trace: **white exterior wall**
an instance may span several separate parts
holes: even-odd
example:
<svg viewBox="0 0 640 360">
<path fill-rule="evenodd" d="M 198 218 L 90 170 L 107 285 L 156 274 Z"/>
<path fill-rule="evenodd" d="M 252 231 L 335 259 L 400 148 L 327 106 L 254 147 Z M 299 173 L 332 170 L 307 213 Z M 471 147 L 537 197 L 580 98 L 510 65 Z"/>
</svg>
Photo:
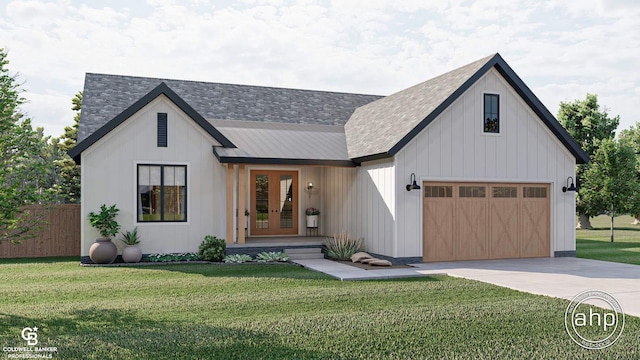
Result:
<svg viewBox="0 0 640 360">
<path fill-rule="evenodd" d="M 492 69 L 469 89 L 395 156 L 396 169 L 397 213 L 397 257 L 422 256 L 422 191 L 407 192 L 403 187 L 408 183 L 410 174 L 415 172 L 418 183 L 425 180 L 460 181 L 494 181 L 551 183 L 551 252 L 575 250 L 575 193 L 563 193 L 560 188 L 566 184 L 567 177 L 572 176 L 575 180 L 575 158 L 496 71 Z M 500 93 L 500 134 L 483 134 L 483 92 Z"/>
<path fill-rule="evenodd" d="M 212 152 L 212 145 L 220 145 L 169 100 L 161 95 L 82 153 L 81 165 L 82 177 L 82 216 L 81 229 L 82 233 L 81 256 L 87 256 L 91 245 L 100 234 L 89 225 L 88 212 L 98 211 L 101 204 L 116 204 L 120 211 L 116 219 L 122 227 L 121 231 L 131 230 L 137 226 L 141 241 L 140 247 L 143 253 L 160 253 L 195 251 L 206 234 L 225 238 L 225 169 L 216 159 Z M 136 167 L 138 163 L 187 165 L 187 223 L 137 223 L 137 190 Z M 157 148 L 157 112 L 168 113 L 168 148 Z M 121 246 L 120 241 L 115 241 L 116 245 Z"/>
<path fill-rule="evenodd" d="M 324 210 L 321 216 L 321 224 L 324 234 L 331 235 L 344 231 L 348 232 L 351 236 L 364 238 L 366 251 L 389 256 L 395 256 L 394 246 L 395 222 L 395 188 L 394 163 L 390 160 L 379 160 L 365 163 L 356 168 L 324 168 L 322 172 L 322 188 Z"/>
</svg>

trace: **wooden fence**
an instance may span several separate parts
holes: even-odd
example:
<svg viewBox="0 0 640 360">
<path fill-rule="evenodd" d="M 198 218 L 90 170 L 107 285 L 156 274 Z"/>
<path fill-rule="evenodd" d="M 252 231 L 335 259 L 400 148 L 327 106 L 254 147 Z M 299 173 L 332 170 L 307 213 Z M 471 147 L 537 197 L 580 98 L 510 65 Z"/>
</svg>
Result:
<svg viewBox="0 0 640 360">
<path fill-rule="evenodd" d="M 8 241 L 3 241 L 0 244 L 0 258 L 18 258 L 41 257 L 76 256 L 80 256 L 80 242 L 81 234 L 80 230 L 81 210 L 79 204 L 66 204 L 62 205 L 52 205 L 49 210 L 46 224 L 43 231 L 37 237 L 23 241 L 21 245 L 15 245 Z M 34 210 L 37 211 L 38 207 L 34 205 Z"/>
</svg>

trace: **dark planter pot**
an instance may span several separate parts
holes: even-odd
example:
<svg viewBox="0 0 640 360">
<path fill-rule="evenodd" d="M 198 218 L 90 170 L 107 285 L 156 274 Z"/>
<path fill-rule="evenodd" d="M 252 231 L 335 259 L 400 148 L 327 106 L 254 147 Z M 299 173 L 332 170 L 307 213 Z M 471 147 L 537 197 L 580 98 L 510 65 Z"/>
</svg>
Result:
<svg viewBox="0 0 640 360">
<path fill-rule="evenodd" d="M 140 261 L 142 257 L 142 253 L 139 247 L 135 245 L 131 245 L 124 248 L 122 252 L 122 258 L 125 263 L 135 263 L 140 262 Z"/>
<path fill-rule="evenodd" d="M 94 244 L 90 247 L 89 252 L 89 256 L 94 263 L 101 264 L 108 264 L 113 263 L 117 256 L 117 249 L 116 245 L 112 242 L 110 238 L 98 238 Z"/>
</svg>

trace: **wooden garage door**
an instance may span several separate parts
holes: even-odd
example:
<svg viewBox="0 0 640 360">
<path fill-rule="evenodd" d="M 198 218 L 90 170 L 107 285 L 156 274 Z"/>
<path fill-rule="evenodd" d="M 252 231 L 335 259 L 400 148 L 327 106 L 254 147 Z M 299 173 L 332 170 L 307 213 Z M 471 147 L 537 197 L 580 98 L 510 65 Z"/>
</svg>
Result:
<svg viewBox="0 0 640 360">
<path fill-rule="evenodd" d="M 423 217 L 423 261 L 443 261 L 533 257 L 548 257 L 550 253 L 550 197 L 548 184 L 461 183 L 442 183 L 424 182 L 423 187 Z"/>
</svg>

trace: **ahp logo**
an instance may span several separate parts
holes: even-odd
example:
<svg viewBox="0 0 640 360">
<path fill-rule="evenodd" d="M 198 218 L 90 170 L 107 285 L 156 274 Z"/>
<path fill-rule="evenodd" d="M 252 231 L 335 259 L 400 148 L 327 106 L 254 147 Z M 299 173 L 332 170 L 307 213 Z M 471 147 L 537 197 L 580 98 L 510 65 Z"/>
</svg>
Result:
<svg viewBox="0 0 640 360">
<path fill-rule="evenodd" d="M 38 328 L 36 327 L 32 328 L 26 327 L 22 330 L 21 335 L 21 337 L 26 341 L 29 346 L 33 346 L 37 345 L 38 341 L 37 338 L 37 332 Z"/>
<path fill-rule="evenodd" d="M 589 290 L 580 293 L 574 297 L 568 306 L 565 313 L 565 328 L 571 339 L 579 345 L 587 349 L 603 349 L 615 343 L 623 332 L 625 322 L 623 310 L 619 302 L 611 295 L 603 291 L 593 290 Z"/>
</svg>

